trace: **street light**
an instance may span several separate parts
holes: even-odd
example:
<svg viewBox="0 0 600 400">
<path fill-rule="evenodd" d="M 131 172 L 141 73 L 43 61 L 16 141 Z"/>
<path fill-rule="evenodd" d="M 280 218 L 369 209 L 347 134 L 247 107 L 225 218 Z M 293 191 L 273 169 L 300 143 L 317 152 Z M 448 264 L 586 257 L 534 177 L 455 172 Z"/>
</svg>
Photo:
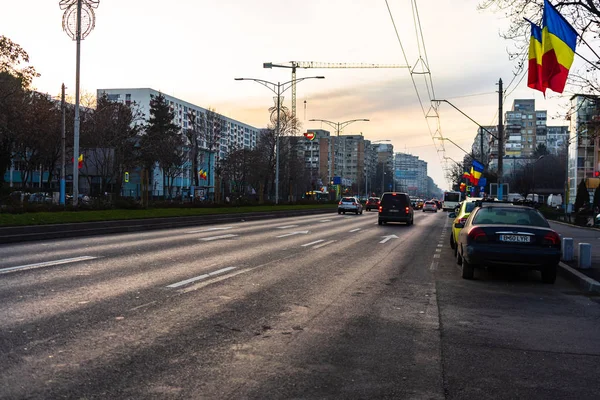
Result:
<svg viewBox="0 0 600 400">
<path fill-rule="evenodd" d="M 535 164 L 546 156 L 542 155 L 532 163 L 532 198 L 533 202 L 537 202 L 535 200 Z"/>
<path fill-rule="evenodd" d="M 276 138 L 276 164 L 275 191 L 276 189 L 275 198 L 275 203 L 278 204 L 279 198 L 279 147 L 280 125 L 281 94 L 291 87 L 293 84 L 309 79 L 324 79 L 324 76 L 314 76 L 312 77 L 306 77 L 292 80 L 282 83 L 279 82 L 275 83 L 260 79 L 250 78 L 234 78 L 236 81 L 249 80 L 257 82 L 271 90 L 277 97 L 277 115 Z"/>
<path fill-rule="evenodd" d="M 328 120 L 320 119 L 309 119 L 309 121 L 315 122 L 322 122 L 333 127 L 336 131 L 336 136 L 339 137 L 341 132 L 344 128 L 352 123 L 360 121 L 367 122 L 371 120 L 367 119 L 355 119 L 342 122 L 333 122 Z M 333 161 L 333 157 L 330 157 L 330 174 L 334 174 L 333 167 L 334 169 Z M 341 177 L 343 180 L 343 174 L 344 162 L 342 162 L 342 166 Z M 332 149 L 333 156 L 336 153 Z M 330 176 L 330 182 L 332 177 Z"/>
</svg>

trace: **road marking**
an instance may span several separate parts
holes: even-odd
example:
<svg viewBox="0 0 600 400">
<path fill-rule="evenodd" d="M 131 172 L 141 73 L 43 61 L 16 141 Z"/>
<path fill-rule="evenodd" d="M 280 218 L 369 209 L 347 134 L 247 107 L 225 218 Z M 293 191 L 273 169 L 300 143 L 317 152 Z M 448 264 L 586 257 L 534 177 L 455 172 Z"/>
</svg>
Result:
<svg viewBox="0 0 600 400">
<path fill-rule="evenodd" d="M 329 219 L 325 219 L 327 220 L 320 220 L 319 222 L 323 223 L 332 221 Z"/>
<path fill-rule="evenodd" d="M 436 258 L 440 258 L 440 254 L 434 254 L 433 257 Z"/>
<path fill-rule="evenodd" d="M 438 264 L 438 262 L 433 261 L 430 266 L 430 270 L 434 271 L 437 270 Z"/>
<path fill-rule="evenodd" d="M 335 242 L 337 240 L 330 240 L 330 241 L 314 246 L 313 249 L 315 249 L 320 248 Z"/>
<path fill-rule="evenodd" d="M 382 240 L 379 242 L 380 244 L 385 243 L 391 239 L 394 238 L 396 238 L 397 240 L 398 236 L 394 235 L 389 235 L 387 236 L 383 236 L 383 240 Z"/>
<path fill-rule="evenodd" d="M 26 269 L 30 269 L 64 264 L 95 259 L 99 257 L 87 256 L 78 257 L 58 260 L 38 263 L 24 265 L 0 269 L 0 273 L 10 272 L 10 271 Z"/>
<path fill-rule="evenodd" d="M 151 301 L 151 302 L 144 304 L 141 305 L 130 309 L 127 311 L 133 311 L 150 306 L 158 302 L 156 301 Z"/>
<path fill-rule="evenodd" d="M 220 230 L 225 230 L 232 229 L 232 227 L 212 227 L 214 228 L 210 228 L 199 230 L 189 231 L 187 232 L 188 234 L 206 232 Z"/>
<path fill-rule="evenodd" d="M 214 240 L 225 239 L 235 237 L 239 236 L 238 235 L 232 234 L 228 234 L 226 235 L 216 236 L 205 238 L 200 239 L 200 240 L 205 241 L 210 241 Z"/>
<path fill-rule="evenodd" d="M 353 233 L 351 232 L 356 232 L 361 230 L 361 228 L 357 228 L 349 231 L 350 232 Z"/>
<path fill-rule="evenodd" d="M 437 247 L 443 247 L 443 244 L 438 244 Z"/>
<path fill-rule="evenodd" d="M 194 282 L 208 278 L 214 276 L 236 269 L 236 267 L 228 267 L 219 270 L 198 276 L 182 281 L 166 286 L 169 288 L 176 288 Z"/>
<path fill-rule="evenodd" d="M 310 246 L 314 244 L 319 243 L 324 241 L 325 240 L 321 239 L 319 240 L 318 240 L 305 244 L 302 245 L 302 247 L 305 247 Z"/>
<path fill-rule="evenodd" d="M 443 250 L 439 249 L 435 249 L 436 252 L 440 252 Z"/>
<path fill-rule="evenodd" d="M 277 227 L 279 229 L 286 229 L 296 227 L 298 227 L 298 225 L 289 225 L 285 226 L 281 226 Z"/>
<path fill-rule="evenodd" d="M 302 234 L 307 234 L 310 232 L 307 230 L 305 231 L 298 231 L 282 235 L 276 236 L 277 238 L 281 238 L 295 235 Z"/>
</svg>

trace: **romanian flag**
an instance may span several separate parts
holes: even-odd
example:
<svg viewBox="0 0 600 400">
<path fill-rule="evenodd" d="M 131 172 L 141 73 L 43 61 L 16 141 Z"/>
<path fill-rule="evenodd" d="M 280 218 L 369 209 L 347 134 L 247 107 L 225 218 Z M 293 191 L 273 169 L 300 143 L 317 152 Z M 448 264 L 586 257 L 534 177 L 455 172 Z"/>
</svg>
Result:
<svg viewBox="0 0 600 400">
<path fill-rule="evenodd" d="M 544 0 L 544 9 L 542 23 L 542 87 L 550 89 L 558 93 L 563 93 L 567 79 L 569 70 L 573 62 L 575 53 L 577 34 L 575 30 L 551 4 L 548 0 Z"/>
<path fill-rule="evenodd" d="M 470 176 L 471 174 L 470 180 L 472 184 L 476 186 L 478 183 L 484 170 L 484 165 L 479 162 L 473 159 Z"/>
<path fill-rule="evenodd" d="M 198 174 L 200 179 L 204 179 L 203 176 L 204 172 L 201 168 L 198 172 Z"/>
<path fill-rule="evenodd" d="M 466 186 L 466 184 L 465 183 L 461 183 L 459 187 L 459 189 L 461 192 L 465 192 Z"/>
<path fill-rule="evenodd" d="M 543 86 L 542 77 L 542 29 L 537 25 L 529 21 L 531 25 L 531 33 L 529 49 L 529 62 L 528 79 L 527 83 L 528 87 L 541 91 L 545 94 L 546 87 Z"/>
<path fill-rule="evenodd" d="M 78 169 L 81 169 L 83 166 L 83 154 L 79 154 L 78 161 Z M 72 163 L 74 159 L 72 157 Z"/>
<path fill-rule="evenodd" d="M 462 177 L 465 178 L 470 179 L 471 175 L 469 171 L 464 171 Z"/>
</svg>

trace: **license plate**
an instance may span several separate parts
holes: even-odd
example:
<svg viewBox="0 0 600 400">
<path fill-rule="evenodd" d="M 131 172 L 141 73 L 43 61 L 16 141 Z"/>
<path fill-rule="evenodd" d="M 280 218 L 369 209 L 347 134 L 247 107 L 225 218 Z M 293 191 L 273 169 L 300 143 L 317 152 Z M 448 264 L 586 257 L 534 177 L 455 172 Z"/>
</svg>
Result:
<svg viewBox="0 0 600 400">
<path fill-rule="evenodd" d="M 503 242 L 520 243 L 529 243 L 531 239 L 530 240 L 530 236 L 520 235 L 500 235 L 499 239 Z"/>
<path fill-rule="evenodd" d="M 393 209 L 388 211 L 391 213 L 397 213 L 400 211 L 398 210 Z"/>
</svg>

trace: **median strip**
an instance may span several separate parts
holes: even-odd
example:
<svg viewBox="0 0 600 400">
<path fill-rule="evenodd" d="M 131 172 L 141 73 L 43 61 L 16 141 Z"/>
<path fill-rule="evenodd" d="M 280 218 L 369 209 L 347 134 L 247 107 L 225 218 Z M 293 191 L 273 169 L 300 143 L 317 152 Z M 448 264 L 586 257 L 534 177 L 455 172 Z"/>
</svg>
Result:
<svg viewBox="0 0 600 400">
<path fill-rule="evenodd" d="M 24 265 L 0 269 L 0 274 L 17 270 L 31 269 L 36 268 L 65 264 L 95 259 L 98 257 L 86 256 L 78 257 L 58 260 L 38 263 Z"/>
<path fill-rule="evenodd" d="M 166 286 L 169 288 L 176 288 L 182 286 L 201 280 L 218 275 L 236 269 L 236 267 L 228 267 L 212 272 L 198 276 L 182 281 Z"/>
</svg>

